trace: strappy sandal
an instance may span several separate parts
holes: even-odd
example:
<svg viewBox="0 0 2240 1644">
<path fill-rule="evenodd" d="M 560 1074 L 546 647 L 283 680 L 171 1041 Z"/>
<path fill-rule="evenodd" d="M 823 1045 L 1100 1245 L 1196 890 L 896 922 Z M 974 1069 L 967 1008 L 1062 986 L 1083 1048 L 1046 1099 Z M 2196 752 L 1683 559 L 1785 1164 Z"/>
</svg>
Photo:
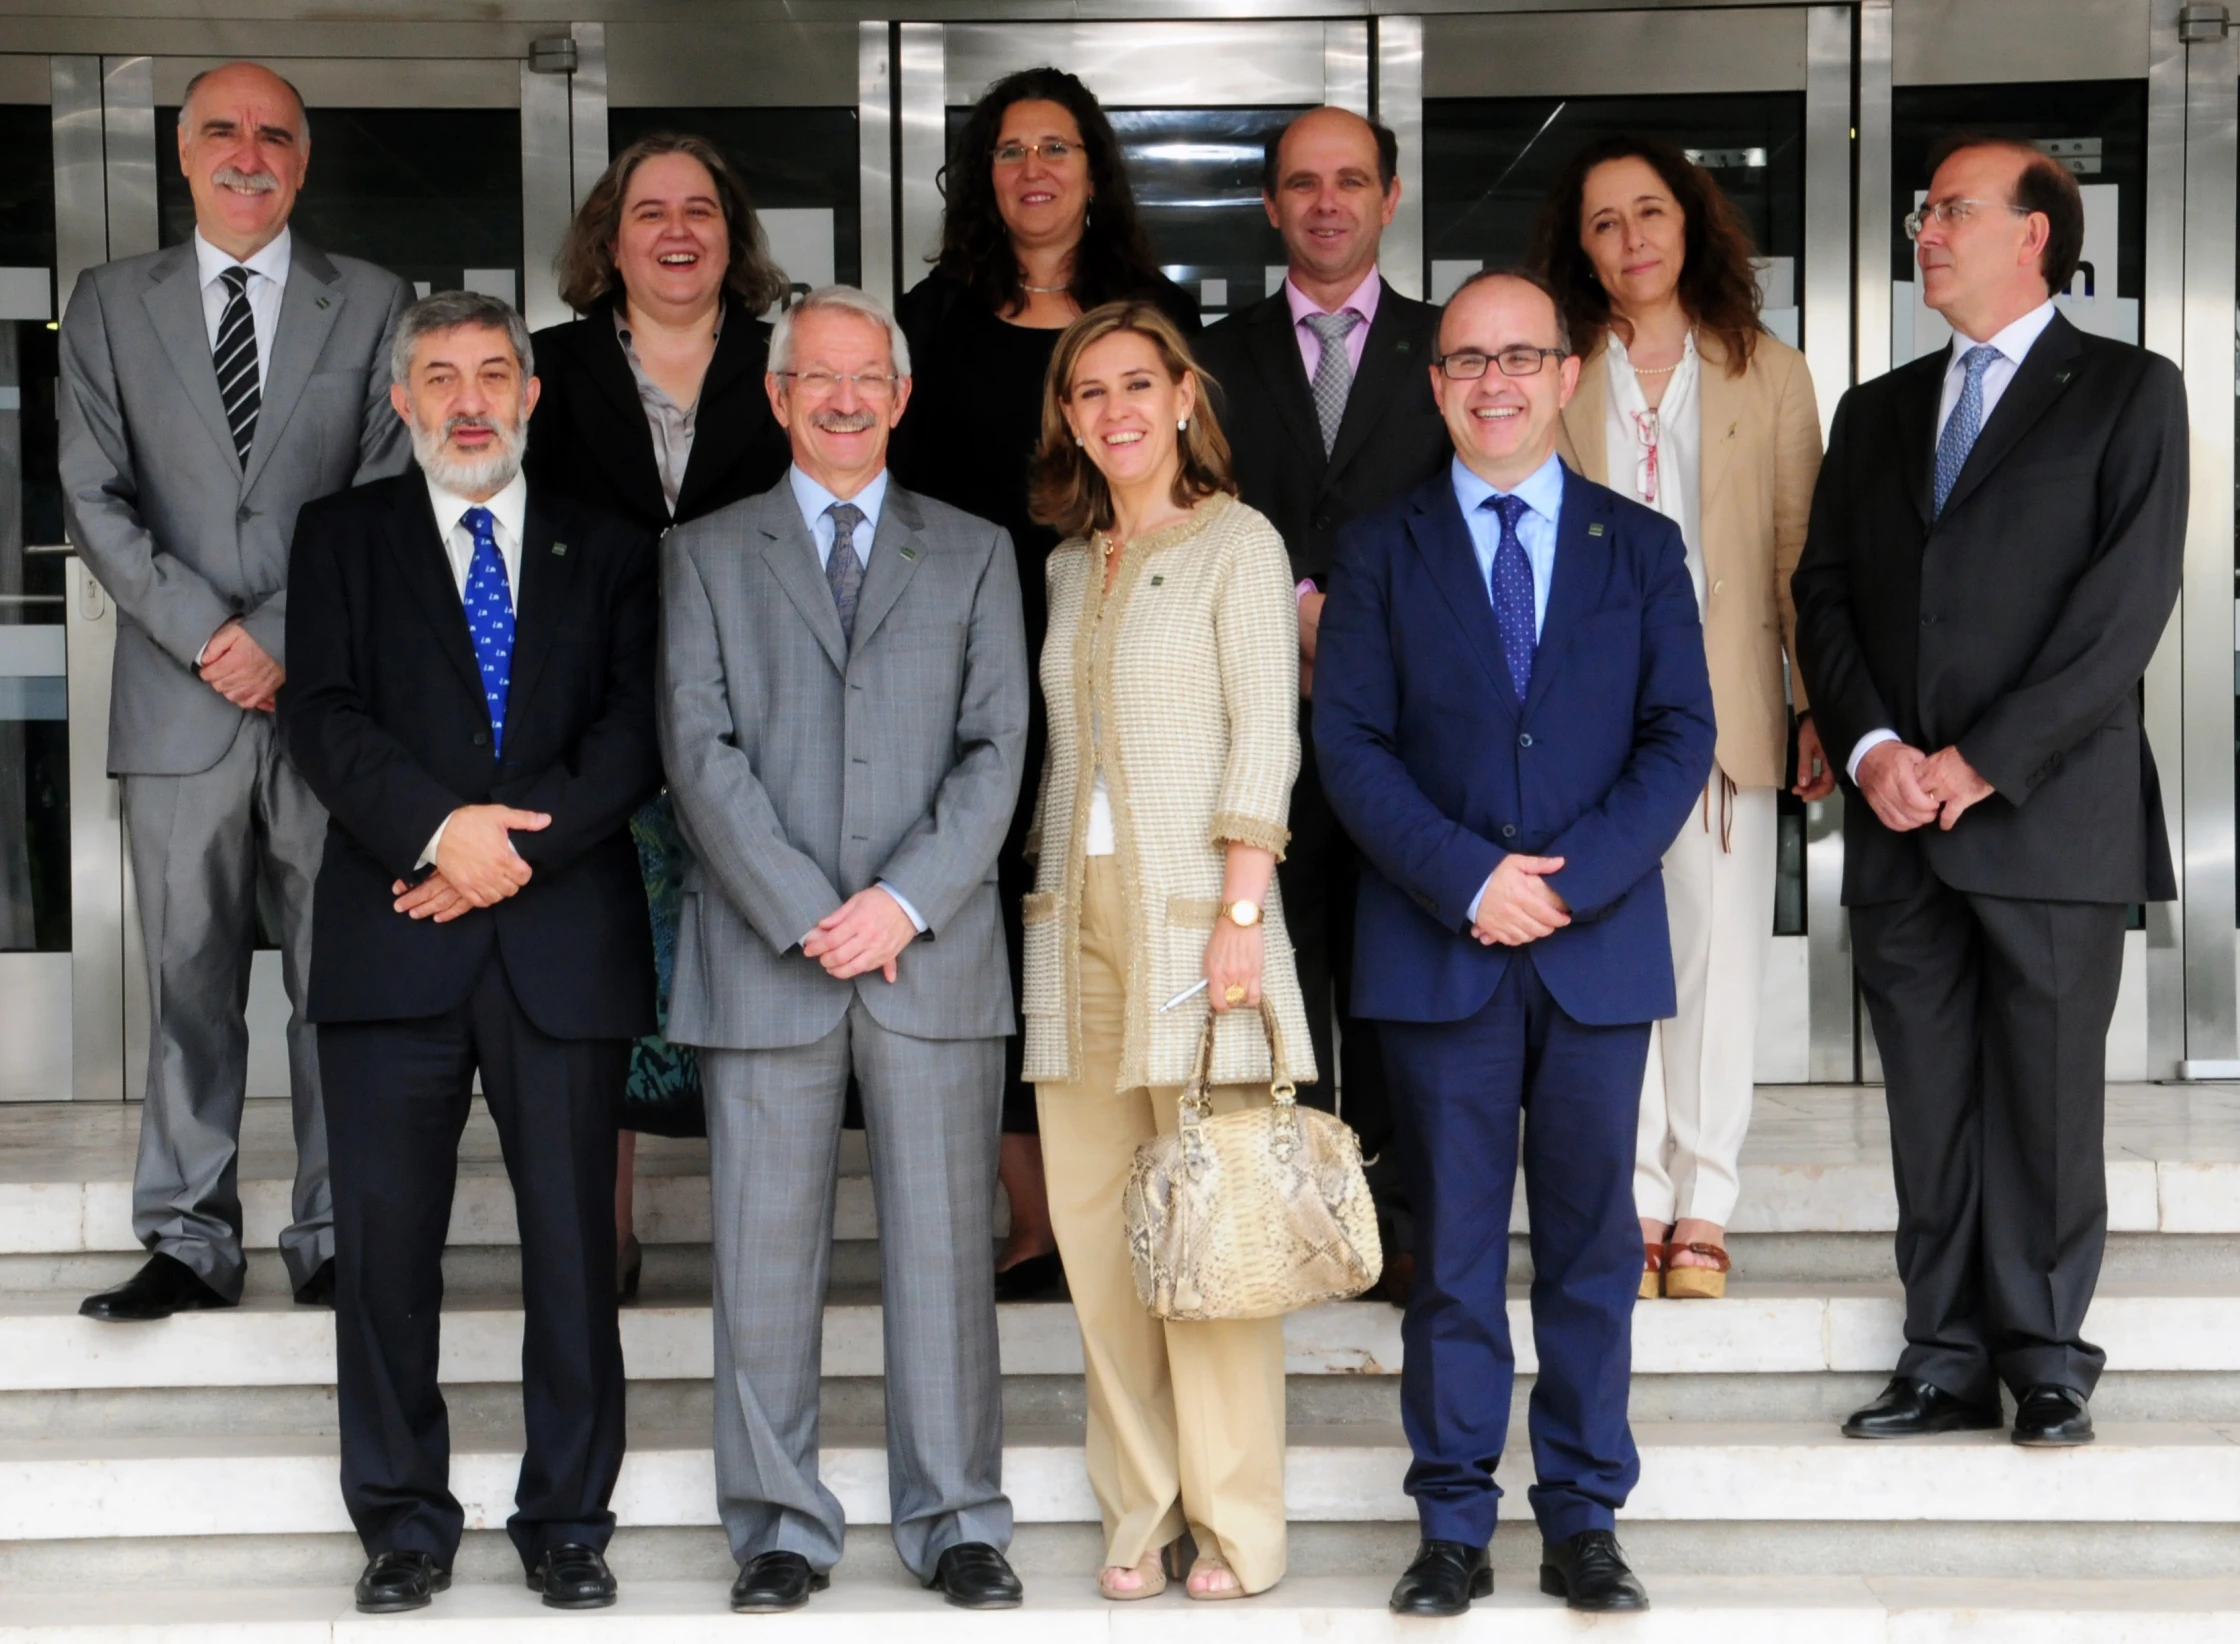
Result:
<svg viewBox="0 0 2240 1644">
<path fill-rule="evenodd" d="M 1674 1244 L 1664 1246 L 1664 1295 L 1669 1298 L 1702 1299 L 1724 1298 L 1731 1261 L 1728 1251 L 1721 1246 L 1703 1243 Z M 1683 1251 L 1711 1260 L 1711 1267 L 1675 1265 L 1673 1258 Z"/>
<path fill-rule="evenodd" d="M 1664 1294 L 1663 1285 L 1666 1246 L 1660 1242 L 1644 1240 L 1645 1262 L 1637 1298 L 1643 1300 L 1658 1299 Z"/>
<path fill-rule="evenodd" d="M 1099 1572 L 1098 1589 L 1101 1597 L 1111 1602 L 1131 1602 L 1157 1597 L 1167 1589 L 1168 1579 L 1161 1552 L 1155 1551 L 1145 1555 L 1130 1572 L 1126 1567 L 1108 1566 Z M 1112 1585 L 1112 1576 L 1131 1572 L 1140 1578 L 1140 1584 L 1133 1589 L 1119 1589 Z"/>
<path fill-rule="evenodd" d="M 1247 1595 L 1233 1569 L 1225 1560 L 1215 1555 L 1201 1554 L 1193 1564 L 1190 1574 L 1193 1578 L 1200 1574 L 1223 1574 L 1229 1577 L 1230 1585 L 1202 1591 L 1185 1583 L 1185 1595 L 1195 1601 L 1210 1602 L 1240 1599 Z"/>
</svg>

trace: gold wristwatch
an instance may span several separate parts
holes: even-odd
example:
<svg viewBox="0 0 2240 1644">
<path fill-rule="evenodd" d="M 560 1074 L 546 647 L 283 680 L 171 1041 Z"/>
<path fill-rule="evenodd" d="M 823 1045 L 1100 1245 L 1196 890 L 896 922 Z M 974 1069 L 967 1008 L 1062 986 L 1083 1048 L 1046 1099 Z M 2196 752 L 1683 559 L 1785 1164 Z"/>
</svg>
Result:
<svg viewBox="0 0 2240 1644">
<path fill-rule="evenodd" d="M 1224 905 L 1221 911 L 1236 927 L 1247 929 L 1257 926 L 1262 918 L 1262 910 L 1259 904 L 1244 898 Z"/>
</svg>

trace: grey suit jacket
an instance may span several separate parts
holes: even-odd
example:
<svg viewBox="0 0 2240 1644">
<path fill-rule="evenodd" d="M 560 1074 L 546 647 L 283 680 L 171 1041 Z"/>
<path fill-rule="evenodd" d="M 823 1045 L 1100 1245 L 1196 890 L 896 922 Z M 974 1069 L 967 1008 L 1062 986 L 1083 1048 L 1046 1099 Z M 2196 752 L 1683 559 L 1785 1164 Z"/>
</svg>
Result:
<svg viewBox="0 0 2240 1644">
<path fill-rule="evenodd" d="M 1000 1037 L 1016 1029 L 994 866 L 1016 804 L 1028 716 L 1028 670 L 1014 552 L 1003 529 L 890 483 L 862 586 L 851 647 L 844 647 L 833 597 L 788 483 L 673 529 L 663 541 L 659 732 L 672 795 L 695 860 L 685 879 L 666 1034 L 681 1043 L 743 1050 L 811 1044 L 835 1028 L 857 994 L 883 1028 L 918 1038 Z M 841 983 L 800 952 L 801 939 L 850 895 L 883 880 L 902 893 L 930 926 L 902 952 L 894 985 L 875 972 Z"/>
<path fill-rule="evenodd" d="M 411 290 L 383 268 L 319 252 L 297 236 L 292 253 L 249 461 L 238 462 L 218 391 L 192 242 L 86 270 L 71 297 L 60 330 L 60 468 L 70 540 L 119 608 L 108 747 L 111 774 L 193 774 L 210 768 L 232 744 L 243 714 L 194 675 L 195 658 L 219 627 L 234 616 L 284 666 L 285 574 L 297 513 L 306 501 L 400 471 L 411 457 L 407 431 L 388 402 L 388 345 Z"/>
</svg>

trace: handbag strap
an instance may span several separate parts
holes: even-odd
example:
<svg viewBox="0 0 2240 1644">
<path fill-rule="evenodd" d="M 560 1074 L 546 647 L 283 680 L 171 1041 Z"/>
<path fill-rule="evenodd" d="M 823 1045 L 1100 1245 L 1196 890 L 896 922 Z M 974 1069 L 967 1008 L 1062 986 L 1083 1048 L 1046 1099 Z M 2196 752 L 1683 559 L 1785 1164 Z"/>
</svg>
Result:
<svg viewBox="0 0 2240 1644">
<path fill-rule="evenodd" d="M 1181 1119 L 1185 1128 L 1201 1121 L 1210 1113 L 1211 1069 L 1216 1030 L 1220 1017 L 1209 1008 L 1189 1081 L 1181 1098 Z M 1270 1095 L 1278 1107 L 1291 1107 L 1296 1105 L 1296 1086 L 1289 1075 L 1281 1028 L 1273 1004 L 1264 995 L 1258 1009 L 1268 1042 L 1271 1060 Z"/>
</svg>

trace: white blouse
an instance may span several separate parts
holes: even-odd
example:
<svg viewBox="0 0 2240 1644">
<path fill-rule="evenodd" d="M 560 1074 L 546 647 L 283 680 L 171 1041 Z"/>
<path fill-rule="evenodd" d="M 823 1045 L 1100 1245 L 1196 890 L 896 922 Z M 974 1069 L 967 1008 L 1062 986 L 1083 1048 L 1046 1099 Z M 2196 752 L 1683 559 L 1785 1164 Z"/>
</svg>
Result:
<svg viewBox="0 0 2240 1644">
<path fill-rule="evenodd" d="M 1692 331 L 1656 410 L 1651 411 L 1623 342 L 1614 332 L 1607 333 L 1606 356 L 1609 384 L 1606 436 L 1610 488 L 1655 509 L 1680 527 L 1700 615 L 1705 605 L 1706 581 L 1700 539 L 1701 412 L 1700 361 Z"/>
</svg>

